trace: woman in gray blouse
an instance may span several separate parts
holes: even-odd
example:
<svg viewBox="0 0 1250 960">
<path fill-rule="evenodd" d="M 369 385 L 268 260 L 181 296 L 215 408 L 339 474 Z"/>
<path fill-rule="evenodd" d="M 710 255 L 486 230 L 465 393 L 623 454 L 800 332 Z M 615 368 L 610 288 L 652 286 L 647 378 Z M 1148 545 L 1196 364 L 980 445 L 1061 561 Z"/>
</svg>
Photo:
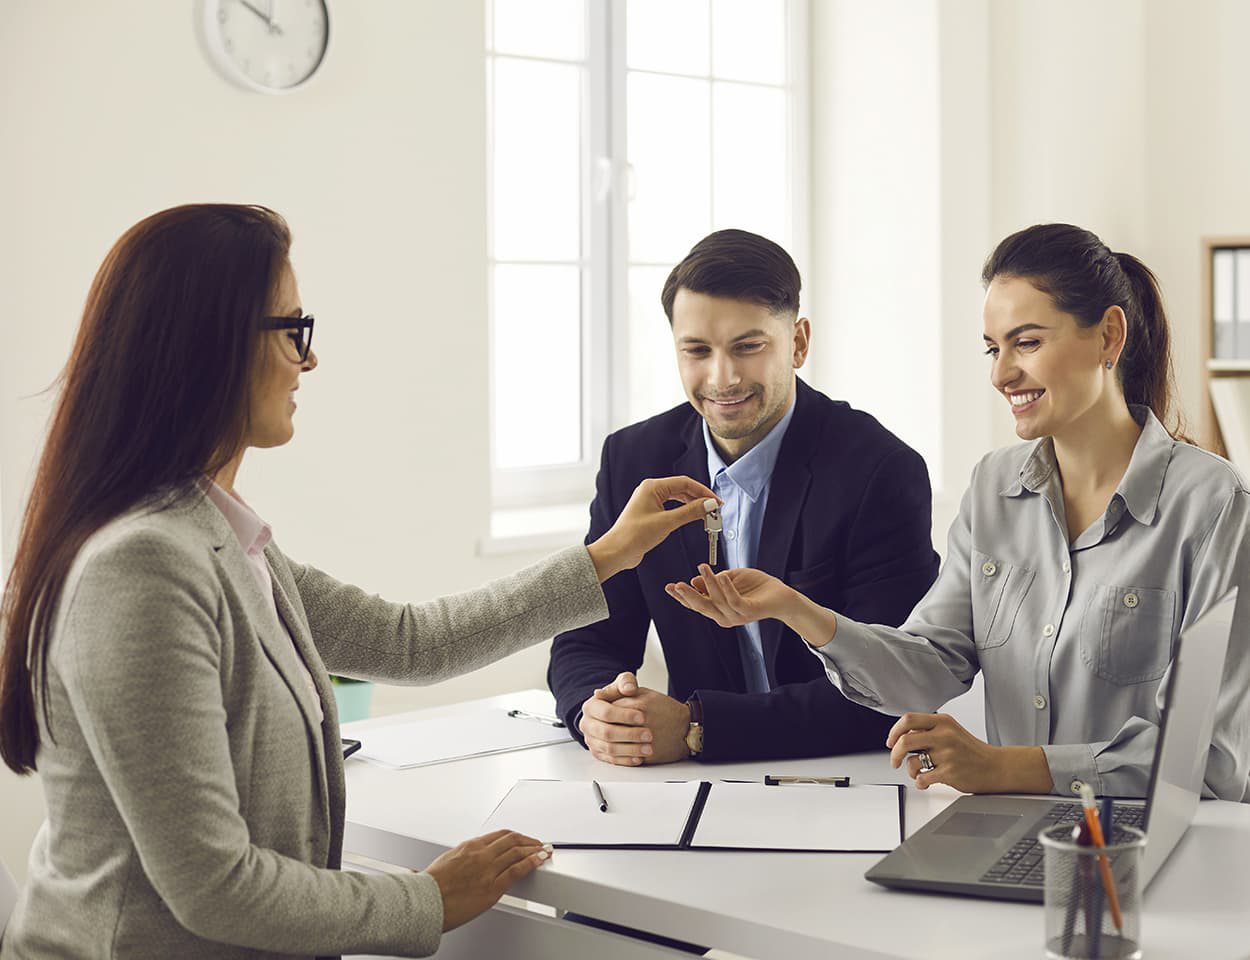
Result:
<svg viewBox="0 0 1250 960">
<path fill-rule="evenodd" d="M 318 364 L 288 258 L 290 237 L 282 218 L 259 206 L 197 205 L 163 211 L 137 224 L 118 241 L 96 276 L 67 368 L 4 596 L 4 646 L 0 669 L 0 754 L 12 770 L 40 773 L 49 816 L 31 850 L 27 883 L 0 944 L 0 957 L 250 958 L 367 952 L 425 956 L 437 950 L 442 932 L 471 919 L 550 855 L 541 841 L 505 830 L 460 844 L 419 873 L 369 875 L 339 871 L 344 821 L 343 759 L 328 672 L 411 683 L 434 683 L 608 614 L 600 582 L 631 566 L 679 525 L 702 517 L 709 490 L 686 477 L 645 481 L 604 537 L 465 594 L 416 605 L 390 603 L 286 557 L 233 487 L 246 448 L 279 446 L 291 439 L 299 377 Z"/>
<path fill-rule="evenodd" d="M 1083 782 L 1105 795 L 1144 796 L 1148 784 L 1163 690 L 1178 635 L 1233 585 L 1247 592 L 1249 494 L 1244 479 L 1228 462 L 1185 441 L 1169 423 L 1172 392 L 1168 327 L 1155 277 L 1136 257 L 1111 251 L 1092 233 L 1065 224 L 1033 226 L 1003 240 L 985 264 L 984 338 L 992 385 L 1011 406 L 1021 444 L 989 453 L 977 464 L 949 536 L 946 560 L 938 579 L 900 629 L 859 623 L 816 605 L 782 583 L 754 570 L 702 571 L 692 584 L 669 585 L 675 599 L 727 626 L 775 616 L 799 633 L 823 660 L 829 678 L 849 699 L 887 712 L 933 711 L 968 688 L 978 670 L 984 672 L 987 745 L 945 714 L 905 712 L 886 740 L 895 766 L 904 762 L 919 788 L 942 782 L 967 792 L 1078 792 Z M 1205 775 L 1208 794 L 1232 800 L 1250 799 L 1250 632 L 1239 610 L 1227 659 Z"/>
</svg>

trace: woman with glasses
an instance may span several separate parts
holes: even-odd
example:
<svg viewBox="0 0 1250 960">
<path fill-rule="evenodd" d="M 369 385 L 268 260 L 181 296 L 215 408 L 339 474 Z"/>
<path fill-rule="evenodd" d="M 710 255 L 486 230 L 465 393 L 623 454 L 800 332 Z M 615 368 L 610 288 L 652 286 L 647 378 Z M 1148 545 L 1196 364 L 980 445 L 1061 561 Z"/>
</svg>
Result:
<svg viewBox="0 0 1250 960">
<path fill-rule="evenodd" d="M 95 278 L 67 367 L 4 596 L 4 645 L 0 668 L 0 754 L 14 772 L 40 774 L 49 816 L 30 853 L 29 879 L 0 945 L 1 957 L 256 957 L 376 952 L 424 956 L 437 950 L 441 933 L 471 919 L 550 855 L 540 840 L 505 831 L 466 841 L 418 873 L 369 875 L 339 871 L 344 819 L 343 759 L 328 671 L 369 679 L 430 683 L 474 669 L 533 643 L 608 615 L 600 582 L 631 566 L 681 524 L 703 517 L 707 488 L 684 477 L 645 481 L 608 534 L 475 591 L 416 605 L 391 604 L 284 555 L 234 486 L 247 449 L 290 441 L 300 376 L 318 365 L 288 257 L 290 235 L 281 217 L 259 206 L 197 205 L 166 210 L 140 222 L 117 242 Z"/>
<path fill-rule="evenodd" d="M 950 533 L 947 555 L 938 579 L 901 628 L 859 623 L 813 603 L 780 581 L 753 570 L 702 571 L 692 584 L 670 584 L 672 597 L 726 626 L 775 617 L 800 634 L 823 661 L 829 678 L 852 701 L 901 716 L 886 743 L 920 788 L 942 782 L 964 792 L 1078 793 L 1086 782 L 1102 795 L 1144 796 L 1147 791 L 1165 685 L 1178 635 L 1235 585 L 1244 594 L 1233 628 L 1205 771 L 1207 793 L 1223 799 L 1250 800 L 1250 633 L 1245 622 L 1250 556 L 1250 490 L 1228 461 L 1188 443 L 1166 427 L 1172 402 L 1169 331 L 1156 278 L 1135 256 L 1110 251 L 1095 235 L 1067 224 L 1033 226 L 1003 240 L 984 265 L 984 340 L 992 385 L 1011 409 L 1022 444 L 991 452 L 977 464 Z M 983 671 L 988 744 L 936 709 L 969 688 L 977 671 Z"/>
</svg>

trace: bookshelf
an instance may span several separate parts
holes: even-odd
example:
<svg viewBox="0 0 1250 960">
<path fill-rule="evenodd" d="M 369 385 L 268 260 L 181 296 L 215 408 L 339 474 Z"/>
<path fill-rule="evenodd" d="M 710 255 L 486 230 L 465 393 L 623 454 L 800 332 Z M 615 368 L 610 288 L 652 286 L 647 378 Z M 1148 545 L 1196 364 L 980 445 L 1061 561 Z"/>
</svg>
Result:
<svg viewBox="0 0 1250 960">
<path fill-rule="evenodd" d="M 1250 235 L 1205 237 L 1201 239 L 1202 255 L 1201 369 L 1200 373 L 1201 401 L 1199 442 L 1208 448 L 1237 462 L 1250 441 L 1250 406 L 1240 413 L 1250 395 Z M 1219 416 L 1213 394 L 1218 394 L 1221 401 Z M 1237 429 L 1239 436 L 1224 436 L 1229 429 Z M 1242 469 L 1250 469 L 1250 465 L 1241 462 Z"/>
</svg>

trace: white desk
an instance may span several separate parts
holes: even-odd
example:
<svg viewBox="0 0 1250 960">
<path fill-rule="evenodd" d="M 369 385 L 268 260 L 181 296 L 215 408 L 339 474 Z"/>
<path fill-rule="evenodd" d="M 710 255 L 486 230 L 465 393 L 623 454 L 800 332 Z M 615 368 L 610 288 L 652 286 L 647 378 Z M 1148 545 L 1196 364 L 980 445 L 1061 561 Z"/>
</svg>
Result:
<svg viewBox="0 0 1250 960">
<path fill-rule="evenodd" d="M 512 889 L 516 897 L 756 958 L 900 957 L 927 960 L 1042 956 L 1041 906 L 888 891 L 862 879 L 878 855 L 557 850 L 552 861 Z M 480 833 L 483 821 L 514 782 L 522 778 L 633 780 L 759 778 L 766 773 L 850 774 L 857 781 L 906 782 L 901 773 L 890 769 L 886 753 L 797 761 L 717 765 L 688 763 L 636 768 L 613 767 L 596 761 L 576 742 L 402 771 L 348 760 L 346 851 L 400 866 L 422 868 L 447 848 Z M 1242 960 L 1250 955 L 1250 804 L 1203 802 L 1193 825 L 1147 892 L 1142 927 L 1146 958 Z M 939 787 L 907 793 L 906 829 L 912 833 L 958 795 Z M 549 695 L 535 692 L 481 700 L 493 706 L 551 707 Z"/>
</svg>

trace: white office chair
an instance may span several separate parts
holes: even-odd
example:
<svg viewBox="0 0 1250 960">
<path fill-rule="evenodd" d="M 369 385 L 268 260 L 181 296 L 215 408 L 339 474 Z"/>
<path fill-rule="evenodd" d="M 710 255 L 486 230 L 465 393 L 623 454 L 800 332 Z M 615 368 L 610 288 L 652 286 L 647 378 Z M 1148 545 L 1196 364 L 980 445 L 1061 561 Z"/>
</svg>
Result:
<svg viewBox="0 0 1250 960">
<path fill-rule="evenodd" d="M 18 889 L 15 879 L 1 860 L 0 862 L 0 938 L 2 938 L 5 928 L 18 899 Z"/>
</svg>

